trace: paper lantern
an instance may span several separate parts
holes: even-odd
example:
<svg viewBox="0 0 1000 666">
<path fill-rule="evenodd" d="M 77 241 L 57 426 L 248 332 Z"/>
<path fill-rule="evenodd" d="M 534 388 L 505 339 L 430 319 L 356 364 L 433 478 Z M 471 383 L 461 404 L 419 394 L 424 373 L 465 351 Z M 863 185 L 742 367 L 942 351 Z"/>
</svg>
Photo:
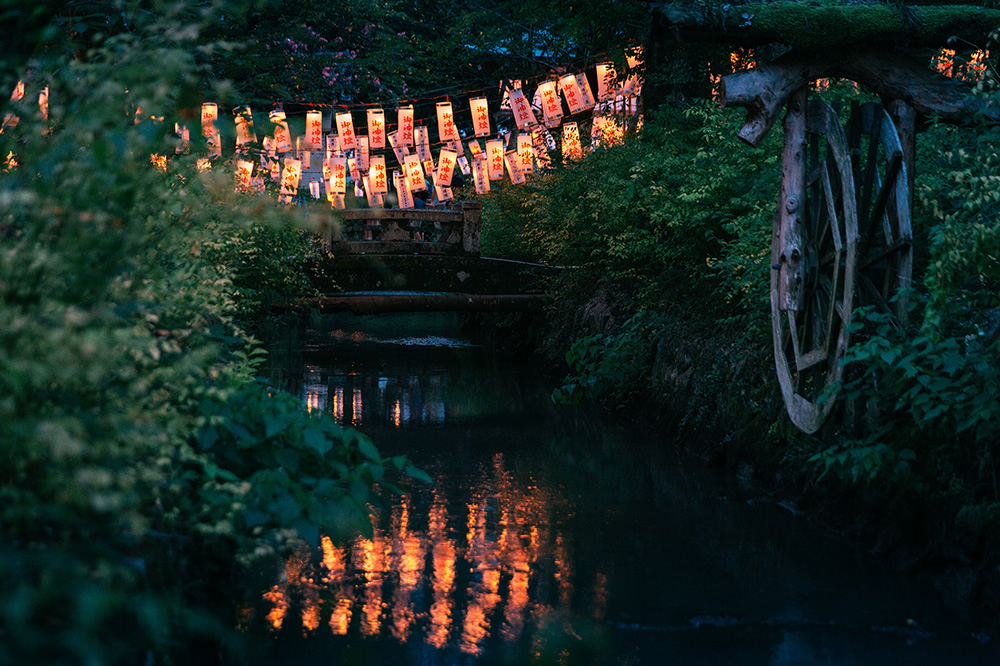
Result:
<svg viewBox="0 0 1000 666">
<path fill-rule="evenodd" d="M 13 89 L 10 97 L 11 101 L 17 102 L 22 100 L 25 94 L 25 85 L 23 81 L 19 80 Z"/>
<path fill-rule="evenodd" d="M 409 153 L 408 149 L 400 144 L 398 138 L 398 133 L 394 131 L 389 133 L 387 136 L 389 143 L 393 151 L 399 165 L 403 165 L 405 156 Z"/>
<path fill-rule="evenodd" d="M 562 107 L 556 88 L 556 83 L 553 81 L 546 81 L 539 85 L 537 89 L 537 93 L 540 98 L 540 103 L 543 113 L 545 124 L 550 126 L 557 125 L 563 116 Z"/>
<path fill-rule="evenodd" d="M 457 159 L 457 153 L 449 150 L 442 150 L 439 155 L 438 168 L 435 177 L 435 185 L 441 185 L 450 186 L 453 177 L 454 169 Z"/>
<path fill-rule="evenodd" d="M 206 138 L 210 137 L 215 126 L 218 116 L 218 107 L 216 103 L 206 102 L 201 105 L 201 114 L 202 136 Z"/>
<path fill-rule="evenodd" d="M 329 189 L 333 194 L 340 194 L 342 195 L 346 193 L 347 175 L 347 159 L 344 157 L 333 157 L 329 162 L 330 166 Z"/>
<path fill-rule="evenodd" d="M 397 194 L 398 204 L 400 209 L 409 209 L 414 208 L 413 198 L 407 185 L 407 180 L 401 174 L 399 170 L 394 170 L 392 175 L 394 187 Z"/>
<path fill-rule="evenodd" d="M 526 130 L 538 124 L 530 103 L 525 96 L 521 89 L 510 90 L 509 97 L 510 106 L 518 129 Z"/>
<path fill-rule="evenodd" d="M 476 98 L 470 100 L 470 105 L 475 136 L 480 137 L 489 136 L 491 133 L 487 98 Z"/>
<path fill-rule="evenodd" d="M 210 170 L 212 165 L 210 160 L 206 158 L 196 158 L 196 169 L 199 171 L 205 171 Z"/>
<path fill-rule="evenodd" d="M 427 189 L 423 170 L 418 155 L 406 155 L 404 162 L 404 175 L 407 181 L 407 186 L 411 192 L 419 192 Z"/>
<path fill-rule="evenodd" d="M 369 172 L 369 180 L 373 189 L 373 193 L 380 194 L 386 194 L 389 192 L 388 185 L 388 180 L 384 156 L 381 155 L 371 156 Z"/>
<path fill-rule="evenodd" d="M 414 130 L 417 155 L 421 162 L 431 158 L 431 153 L 429 145 L 429 141 L 428 128 L 424 126 L 417 126 Z"/>
<path fill-rule="evenodd" d="M 385 149 L 385 118 L 384 111 L 379 108 L 367 110 L 367 120 L 369 144 L 371 149 Z"/>
<path fill-rule="evenodd" d="M 550 148 L 547 141 L 547 138 L 543 132 L 540 131 L 531 133 L 534 156 L 537 164 L 538 171 L 543 171 L 551 168 L 551 158 L 549 154 Z"/>
<path fill-rule="evenodd" d="M 518 153 L 515 149 L 504 153 L 504 160 L 507 172 L 512 182 L 517 185 L 525 183 L 525 178 L 519 167 Z"/>
<path fill-rule="evenodd" d="M 175 133 L 179 139 L 175 150 L 175 154 L 186 153 L 189 149 L 190 135 L 188 127 L 175 122 Z"/>
<path fill-rule="evenodd" d="M 525 133 L 521 133 L 517 136 L 516 143 L 517 165 L 522 174 L 534 173 L 534 163 L 531 136 Z"/>
<path fill-rule="evenodd" d="M 333 207 L 338 210 L 342 210 L 346 208 L 345 194 L 333 194 L 332 199 Z"/>
<path fill-rule="evenodd" d="M 613 63 L 609 62 L 598 64 L 596 68 L 598 84 L 598 101 L 607 101 L 614 97 L 617 74 Z"/>
<path fill-rule="evenodd" d="M 214 125 L 210 125 L 210 133 L 207 139 L 207 143 L 209 151 L 209 155 L 213 157 L 221 157 L 221 136 L 218 129 Z"/>
<path fill-rule="evenodd" d="M 446 185 L 435 185 L 435 192 L 437 200 L 441 202 L 450 201 L 454 199 L 452 188 Z"/>
<path fill-rule="evenodd" d="M 472 165 L 473 177 L 477 194 L 487 194 L 490 190 L 490 183 L 486 171 L 485 158 L 475 158 Z"/>
<path fill-rule="evenodd" d="M 563 124 L 562 131 L 562 150 L 564 161 L 572 159 L 579 159 L 583 156 L 578 127 L 577 122 L 568 122 Z"/>
<path fill-rule="evenodd" d="M 369 148 L 369 140 L 367 136 L 356 136 L 355 139 L 356 144 L 355 155 L 358 161 L 358 167 L 361 172 L 367 172 L 370 166 L 369 157 L 370 153 Z"/>
<path fill-rule="evenodd" d="M 309 187 L 310 193 L 313 199 L 320 199 L 320 185 L 319 181 L 313 180 L 309 182 Z"/>
<path fill-rule="evenodd" d="M 355 148 L 356 143 L 355 138 L 355 132 L 351 112 L 337 113 L 335 117 L 336 121 L 340 148 L 344 150 Z"/>
<path fill-rule="evenodd" d="M 255 133 L 252 116 L 252 112 L 248 106 L 245 106 L 234 111 L 235 116 L 234 121 L 236 128 L 237 149 L 248 143 L 256 142 L 257 138 Z"/>
<path fill-rule="evenodd" d="M 477 140 L 470 140 L 468 144 L 469 151 L 473 158 L 474 159 L 483 155 L 482 147 Z"/>
<path fill-rule="evenodd" d="M 49 87 L 45 85 L 39 93 L 38 104 L 39 106 L 41 119 L 44 121 L 48 121 L 48 109 L 49 105 L 48 101 L 49 97 Z M 137 122 L 138 120 L 138 114 L 137 116 Z"/>
<path fill-rule="evenodd" d="M 464 155 L 458 158 L 457 162 L 462 172 L 466 176 L 471 176 L 471 167 L 469 161 Z"/>
<path fill-rule="evenodd" d="M 280 192 L 282 201 L 286 203 L 297 195 L 302 171 L 301 168 L 301 161 L 287 156 L 283 161 L 283 168 L 281 173 Z"/>
<path fill-rule="evenodd" d="M 299 158 L 302 162 L 302 167 L 304 171 L 310 169 L 311 161 L 311 150 L 306 147 L 306 140 L 302 137 L 296 137 L 296 152 Z"/>
<path fill-rule="evenodd" d="M 458 157 L 462 157 L 464 154 L 464 150 L 462 142 L 459 140 L 448 141 L 445 147 L 446 149 L 454 151 Z"/>
<path fill-rule="evenodd" d="M 572 114 L 580 113 L 586 109 L 582 94 L 577 83 L 575 74 L 566 74 L 559 79 L 558 86 L 563 95 Z"/>
<path fill-rule="evenodd" d="M 361 176 L 358 167 L 356 158 L 347 158 L 348 171 L 350 175 L 352 180 L 355 184 L 359 184 L 361 181 Z"/>
<path fill-rule="evenodd" d="M 593 109 L 596 105 L 596 101 L 593 95 L 592 89 L 586 74 L 582 72 L 576 75 L 576 81 L 582 95 L 584 104 L 584 110 Z"/>
<path fill-rule="evenodd" d="M 440 102 L 436 104 L 439 135 L 439 142 L 445 142 L 451 140 L 459 140 L 459 134 L 455 123 L 453 110 L 451 102 Z"/>
<path fill-rule="evenodd" d="M 252 188 L 252 177 L 254 165 L 253 161 L 242 160 L 238 160 L 236 164 L 236 186 L 235 188 L 237 192 L 250 192 Z"/>
<path fill-rule="evenodd" d="M 414 110 L 412 105 L 405 107 L 400 107 L 397 109 L 398 141 L 400 146 L 414 146 Z"/>
<path fill-rule="evenodd" d="M 326 150 L 325 152 L 326 156 L 326 160 L 330 160 L 334 156 L 342 155 L 339 145 L 339 138 L 337 134 L 326 134 L 325 140 Z"/>
<path fill-rule="evenodd" d="M 503 141 L 498 140 L 491 140 L 486 142 L 486 147 L 485 154 L 487 162 L 487 170 L 490 180 L 498 180 L 503 178 L 504 170 L 504 156 Z"/>
<path fill-rule="evenodd" d="M 324 145 L 323 139 L 322 116 L 322 112 L 314 110 L 306 112 L 306 128 L 303 149 L 310 151 L 318 151 L 323 149 Z"/>
<path fill-rule="evenodd" d="M 364 178 L 364 193 L 369 207 L 372 208 L 379 206 L 379 200 L 378 195 L 373 192 L 369 178 L 368 179 L 367 174 Z"/>
<path fill-rule="evenodd" d="M 274 144 L 275 150 L 279 153 L 285 153 L 291 151 L 293 147 L 285 113 L 282 111 L 272 111 L 269 116 L 271 121 L 274 125 Z"/>
</svg>

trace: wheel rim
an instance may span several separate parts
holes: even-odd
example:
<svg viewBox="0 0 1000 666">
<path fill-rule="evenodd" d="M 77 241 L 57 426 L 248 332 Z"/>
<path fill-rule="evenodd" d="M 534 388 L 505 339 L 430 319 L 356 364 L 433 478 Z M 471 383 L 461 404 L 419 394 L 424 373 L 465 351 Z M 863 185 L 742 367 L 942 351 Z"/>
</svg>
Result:
<svg viewBox="0 0 1000 666">
<path fill-rule="evenodd" d="M 893 314 L 897 323 L 904 324 L 907 320 L 907 295 L 912 282 L 912 233 L 908 174 L 898 133 L 889 115 L 880 104 L 870 103 L 853 108 L 848 133 L 856 184 L 859 234 L 858 254 L 857 305 L 872 305 L 880 311 Z"/>
<path fill-rule="evenodd" d="M 773 270 L 771 276 L 772 330 L 777 374 L 788 413 L 794 425 L 808 433 L 816 432 L 832 410 L 841 373 L 840 361 L 849 343 L 849 329 L 854 298 L 858 224 L 854 175 L 846 136 L 835 111 L 823 102 L 811 101 L 806 110 L 806 126 L 809 143 L 805 163 L 805 209 L 802 230 L 805 263 L 803 297 L 797 310 L 784 310 L 778 296 L 778 270 Z M 772 265 L 779 266 L 781 211 L 775 217 L 772 245 Z"/>
</svg>

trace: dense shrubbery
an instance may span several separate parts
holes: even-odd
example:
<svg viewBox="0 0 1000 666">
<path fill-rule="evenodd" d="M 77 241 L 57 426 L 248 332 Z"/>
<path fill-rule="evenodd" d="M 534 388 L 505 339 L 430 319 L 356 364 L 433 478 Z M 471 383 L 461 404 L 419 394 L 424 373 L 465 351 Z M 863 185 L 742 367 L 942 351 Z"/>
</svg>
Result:
<svg viewBox="0 0 1000 666">
<path fill-rule="evenodd" d="M 80 61 L 53 57 L 35 61 L 29 86 L 51 86 L 50 122 L 40 121 L 34 101 L 11 105 L 21 122 L 0 136 L 4 155 L 11 151 L 19 164 L 0 176 L 0 452 L 0 663 L 142 663 L 182 661 L 192 635 L 207 634 L 216 640 L 234 624 L 204 611 L 226 609 L 224 571 L 237 560 L 281 548 L 290 539 L 365 527 L 364 511 L 374 483 L 385 481 L 387 469 L 416 473 L 402 460 L 383 461 L 369 440 L 321 415 L 310 415 L 290 396 L 272 396 L 254 377 L 260 354 L 235 317 L 248 312 L 233 297 L 263 302 L 261 293 L 290 285 L 289 261 L 300 261 L 306 246 L 289 227 L 308 220 L 263 201 L 236 195 L 230 168 L 200 173 L 194 167 L 195 155 L 173 155 L 172 122 L 189 112 L 174 83 L 195 75 L 196 26 L 146 12 L 130 18 L 131 31 L 103 40 Z M 165 174 L 149 163 L 153 152 L 172 156 Z M 280 253 L 261 259 L 261 248 L 277 240 Z M 147 119 L 147 112 L 167 115 L 162 123 Z M 244 278 L 263 268 L 256 282 Z"/>
</svg>

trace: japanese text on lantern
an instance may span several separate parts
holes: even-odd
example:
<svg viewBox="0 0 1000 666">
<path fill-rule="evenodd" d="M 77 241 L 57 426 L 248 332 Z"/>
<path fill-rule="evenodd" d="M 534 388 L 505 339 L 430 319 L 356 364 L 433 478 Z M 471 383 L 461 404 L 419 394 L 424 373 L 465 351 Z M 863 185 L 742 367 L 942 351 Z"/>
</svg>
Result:
<svg viewBox="0 0 1000 666">
<path fill-rule="evenodd" d="M 343 157 L 335 157 L 330 160 L 331 171 L 330 180 L 330 189 L 333 193 L 340 194 L 345 194 L 346 190 L 347 170 L 347 160 Z"/>
<path fill-rule="evenodd" d="M 455 124 L 452 106 L 451 102 L 440 102 L 436 104 L 439 133 L 439 140 L 443 142 L 451 140 L 458 140 L 459 136 L 457 128 Z"/>
<path fill-rule="evenodd" d="M 380 194 L 388 194 L 388 182 L 384 155 L 371 156 L 369 175 L 369 181 L 373 189 L 373 193 Z"/>
<path fill-rule="evenodd" d="M 371 149 L 385 149 L 385 124 L 384 111 L 381 109 L 367 109 L 367 115 L 368 133 Z"/>
<path fill-rule="evenodd" d="M 352 117 L 350 112 L 336 114 L 335 118 L 339 137 L 339 142 L 341 149 L 347 149 L 356 147 L 355 138 L 355 134 Z"/>
<path fill-rule="evenodd" d="M 398 130 L 398 140 L 400 146 L 412 146 L 414 142 L 414 110 L 412 105 L 407 107 L 400 107 L 397 112 Z"/>
<path fill-rule="evenodd" d="M 217 104 L 209 102 L 202 103 L 201 112 L 202 135 L 207 138 L 213 135 L 215 123 L 218 116 L 218 109 Z"/>
<path fill-rule="evenodd" d="M 426 190 L 426 184 L 424 178 L 423 170 L 418 155 L 407 155 L 404 162 L 405 176 L 407 180 L 407 186 L 411 192 L 416 192 Z"/>
<path fill-rule="evenodd" d="M 489 177 L 492 180 L 502 179 L 504 171 L 504 159 L 503 142 L 499 140 L 486 141 L 486 147 L 487 165 Z"/>
<path fill-rule="evenodd" d="M 519 129 L 527 129 L 538 123 L 535 117 L 530 104 L 521 89 L 515 89 L 509 92 L 509 100 L 516 124 Z"/>
<path fill-rule="evenodd" d="M 435 181 L 435 185 L 442 185 L 446 186 L 450 185 L 453 177 L 454 168 L 457 158 L 457 153 L 450 150 L 442 150 L 439 155 L 438 168 Z"/>
<path fill-rule="evenodd" d="M 557 122 L 563 115 L 560 100 L 559 100 L 555 82 L 551 81 L 547 81 L 539 85 L 537 91 L 541 100 L 541 105 L 546 123 L 550 125 Z"/>
<path fill-rule="evenodd" d="M 322 112 L 318 111 L 308 111 L 306 114 L 306 131 L 302 148 L 307 151 L 318 151 L 323 149 Z"/>
<path fill-rule="evenodd" d="M 490 125 L 488 111 L 488 101 L 484 98 L 476 98 L 470 100 L 470 106 L 473 120 L 475 136 L 480 137 L 490 135 Z"/>
</svg>

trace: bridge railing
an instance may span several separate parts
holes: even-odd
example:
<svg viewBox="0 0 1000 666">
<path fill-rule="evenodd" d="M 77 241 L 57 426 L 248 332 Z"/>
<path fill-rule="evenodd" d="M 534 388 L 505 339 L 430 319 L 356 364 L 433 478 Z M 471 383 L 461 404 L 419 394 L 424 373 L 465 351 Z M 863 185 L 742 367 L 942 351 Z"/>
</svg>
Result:
<svg viewBox="0 0 1000 666">
<path fill-rule="evenodd" d="M 325 233 L 327 242 L 333 254 L 419 254 L 480 256 L 482 203 L 473 201 L 460 202 L 454 209 L 388 209 L 374 208 L 337 210 L 338 223 L 330 225 Z"/>
</svg>

